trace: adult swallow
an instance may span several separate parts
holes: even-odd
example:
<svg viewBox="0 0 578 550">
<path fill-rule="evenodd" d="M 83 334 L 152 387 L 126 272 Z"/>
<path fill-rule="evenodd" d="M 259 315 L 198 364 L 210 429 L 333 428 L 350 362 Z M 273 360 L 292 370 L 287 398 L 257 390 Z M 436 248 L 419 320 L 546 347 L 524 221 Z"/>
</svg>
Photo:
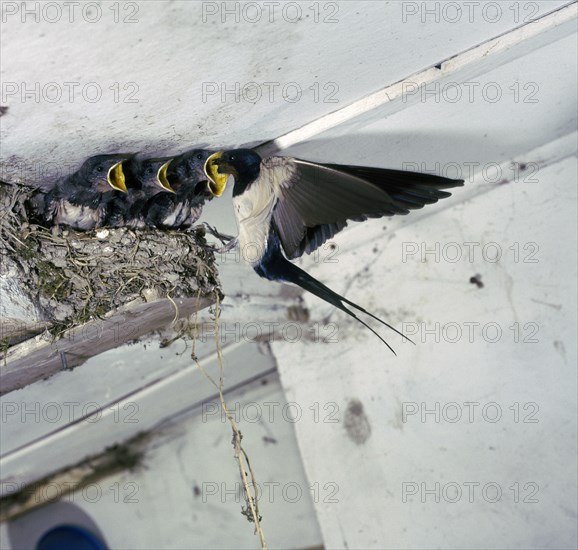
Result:
<svg viewBox="0 0 578 550">
<path fill-rule="evenodd" d="M 239 229 L 238 240 L 243 256 L 260 276 L 270 280 L 296 284 L 354 318 L 370 330 L 395 354 L 390 345 L 374 330 L 346 306 L 353 308 L 368 315 L 402 336 L 409 339 L 389 324 L 326 286 L 289 261 L 312 252 L 344 228 L 349 220 L 360 221 L 384 216 L 403 215 L 449 196 L 445 189 L 463 185 L 463 180 L 455 180 L 433 175 L 413 172 L 360 166 L 315 163 L 291 157 L 271 157 L 263 159 L 251 149 L 238 149 L 216 153 L 208 158 L 205 168 L 211 193 L 219 197 L 225 188 L 229 175 L 234 176 L 233 203 Z M 252 250 L 251 257 L 243 251 Z"/>
<path fill-rule="evenodd" d="M 40 205 L 44 221 L 56 224 L 64 224 L 78 230 L 89 230 L 102 225 L 107 218 L 111 203 L 119 193 L 127 193 L 123 164 L 133 155 L 129 154 L 110 154 L 90 157 L 82 165 L 79 170 L 66 178 L 57 182 L 55 186 L 47 192 Z"/>
<path fill-rule="evenodd" d="M 117 195 L 111 203 L 109 213 L 104 224 L 113 227 L 123 227 L 141 228 L 145 226 L 149 202 L 159 194 L 171 194 L 175 193 L 168 180 L 167 175 L 168 168 L 173 158 L 144 158 L 138 154 L 123 163 L 123 167 L 127 189 L 125 194 Z"/>
<path fill-rule="evenodd" d="M 214 195 L 208 188 L 208 180 L 204 168 L 207 160 L 216 151 L 203 149 L 192 149 L 174 158 L 167 167 L 166 179 L 175 193 L 169 194 L 158 194 L 147 203 L 145 220 L 147 225 L 163 228 L 186 228 L 195 223 L 201 214 L 203 205 L 207 200 L 211 200 Z"/>
</svg>

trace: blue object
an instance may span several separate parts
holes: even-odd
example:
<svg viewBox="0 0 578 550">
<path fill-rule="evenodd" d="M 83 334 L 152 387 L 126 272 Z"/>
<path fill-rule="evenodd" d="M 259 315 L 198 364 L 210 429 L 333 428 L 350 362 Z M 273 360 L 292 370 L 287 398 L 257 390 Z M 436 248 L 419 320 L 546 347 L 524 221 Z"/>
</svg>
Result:
<svg viewBox="0 0 578 550">
<path fill-rule="evenodd" d="M 71 525 L 61 525 L 46 532 L 39 541 L 36 546 L 36 550 L 108 550 L 103 542 L 92 533 L 83 527 Z"/>
</svg>

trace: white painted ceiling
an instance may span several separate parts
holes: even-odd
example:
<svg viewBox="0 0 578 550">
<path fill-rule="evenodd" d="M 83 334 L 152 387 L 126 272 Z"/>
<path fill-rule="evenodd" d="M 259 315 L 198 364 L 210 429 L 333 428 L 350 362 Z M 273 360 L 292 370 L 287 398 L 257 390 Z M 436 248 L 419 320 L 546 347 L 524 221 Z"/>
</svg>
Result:
<svg viewBox="0 0 578 550">
<path fill-rule="evenodd" d="M 314 160 L 433 170 L 475 167 L 452 198 L 408 217 L 355 225 L 337 238 L 337 264 L 307 258 L 299 262 L 331 287 L 408 330 L 418 329 L 417 348 L 392 337 L 398 358 L 386 354 L 381 343 L 314 298 L 304 297 L 313 324 L 338 326 L 338 342 L 273 343 L 273 357 L 244 341 L 226 351 L 228 385 L 261 376 L 278 364 L 283 395 L 270 395 L 251 386 L 243 400 L 296 401 L 306 412 L 312 404 L 338 406 L 338 423 L 304 421 L 289 425 L 283 417 L 265 426 L 273 435 L 296 434 L 282 452 L 269 452 L 246 423 L 248 449 L 259 449 L 259 475 L 274 481 L 285 467 L 299 483 L 338 483 L 338 502 L 304 501 L 294 525 L 306 524 L 303 537 L 291 538 L 276 516 L 263 526 L 276 546 L 314 546 L 322 540 L 327 548 L 448 548 L 481 547 L 570 548 L 575 541 L 576 319 L 576 165 L 576 19 L 562 9 L 568 2 L 501 2 L 501 16 L 491 23 L 493 2 L 476 2 L 471 22 L 463 3 L 460 21 L 434 15 L 444 4 L 431 2 L 337 2 L 336 23 L 315 22 L 314 2 L 300 2 L 304 18 L 294 23 L 279 17 L 254 23 L 202 14 L 221 2 L 138 2 L 137 23 L 114 23 L 112 3 L 100 2 L 101 22 L 20 23 L 19 13 L 2 22 L 0 73 L 4 92 L 8 83 L 98 83 L 104 92 L 102 102 L 25 100 L 16 94 L 1 99 L 10 109 L 0 120 L 0 175 L 8 180 L 40 181 L 98 151 L 146 149 L 151 152 L 182 150 L 195 143 L 226 144 L 259 143 L 278 138 L 376 92 L 393 93 L 395 82 L 416 83 L 435 65 L 457 55 L 439 70 L 438 85 L 470 83 L 477 91 L 496 84 L 503 94 L 495 103 L 476 92 L 473 100 L 411 94 L 370 108 L 295 143 L 284 153 Z M 212 394 L 198 372 L 187 379 L 190 364 L 179 343 L 164 351 L 150 343 L 111 351 L 70 372 L 65 372 L 4 397 L 2 403 L 88 402 L 136 401 L 144 407 L 140 425 L 122 426 L 112 420 L 84 427 L 10 421 L 2 431 L 3 465 L 16 480 L 29 480 L 58 466 L 187 409 L 188 397 L 197 404 Z M 191 419 L 182 421 L 180 436 L 166 444 L 166 455 L 199 456 L 167 475 L 163 451 L 153 453 L 150 472 L 119 479 L 140 482 L 150 499 L 164 498 L 187 511 L 176 516 L 160 504 L 147 503 L 122 511 L 128 525 L 154 513 L 170 521 L 171 529 L 151 523 L 151 544 L 234 547 L 238 528 L 251 532 L 250 526 L 227 522 L 228 513 L 238 515 L 238 506 L 200 506 L 183 488 L 198 467 L 201 481 L 213 481 L 218 468 L 232 468 L 231 451 L 210 455 L 216 469 L 203 469 L 202 441 L 231 437 L 224 425 L 199 426 Z M 287 321 L 286 305 L 300 303 L 280 285 L 267 285 L 229 256 L 220 260 L 225 294 L 223 322 Z M 404 403 L 439 403 L 498 402 L 507 416 L 515 404 L 538 403 L 538 423 L 513 422 L 429 423 L 401 417 Z M 516 262 L 508 253 L 497 265 L 478 256 L 473 262 L 402 260 L 403 243 L 496 243 L 507 252 L 513 244 L 538 243 L 539 264 Z M 505 498 L 495 506 L 485 500 L 432 503 L 418 496 L 402 502 L 401 483 L 499 482 Z M 295 104 L 280 98 L 251 102 L 217 94 L 202 98 L 203 86 L 242 86 L 252 82 L 298 83 L 304 94 Z M 434 342 L 422 329 L 436 324 L 498 323 L 508 337 L 495 344 L 477 335 L 474 342 Z M 352 398 L 361 401 L 372 434 L 363 445 L 353 441 L 344 417 Z M 105 506 L 79 503 L 106 527 L 115 547 L 130 547 L 125 525 L 116 526 Z M 228 196 L 207 206 L 204 217 L 226 233 L 236 230 Z M 512 324 L 537 323 L 540 337 L 537 345 L 512 341 Z M 537 483 L 539 503 L 512 502 L 510 484 Z M 111 85 L 138 84 L 137 103 L 115 102 Z M 310 85 L 336 83 L 338 104 L 315 100 Z M 537 165 L 538 173 L 514 176 L 512 162 Z M 501 185 L 484 174 L 489 166 L 499 166 L 507 183 Z M 208 341 L 198 356 L 216 369 Z M 194 528 L 216 529 L 221 536 L 195 537 Z M 494 38 L 482 56 L 466 51 Z M 468 282 L 477 272 L 482 275 L 483 290 Z M 9 534 L 4 524 L 0 537 L 8 548 Z M 164 489 L 154 476 L 169 480 Z M 204 519 L 192 521 L 188 512 Z"/>
</svg>

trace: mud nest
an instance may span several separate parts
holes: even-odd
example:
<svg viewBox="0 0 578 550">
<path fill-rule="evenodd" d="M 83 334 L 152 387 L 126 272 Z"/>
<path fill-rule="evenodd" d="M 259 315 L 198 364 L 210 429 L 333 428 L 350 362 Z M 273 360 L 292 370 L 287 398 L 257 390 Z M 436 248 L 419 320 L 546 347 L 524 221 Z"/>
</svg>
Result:
<svg viewBox="0 0 578 550">
<path fill-rule="evenodd" d="M 27 188 L 0 183 L 0 278 L 18 278 L 18 285 L 39 311 L 41 320 L 50 322 L 59 332 L 96 318 L 101 318 L 120 307 L 167 298 L 204 296 L 217 292 L 221 294 L 213 253 L 207 245 L 203 226 L 182 230 L 106 228 L 85 232 L 78 232 L 65 227 L 45 228 L 30 222 L 26 202 L 35 191 Z"/>
</svg>

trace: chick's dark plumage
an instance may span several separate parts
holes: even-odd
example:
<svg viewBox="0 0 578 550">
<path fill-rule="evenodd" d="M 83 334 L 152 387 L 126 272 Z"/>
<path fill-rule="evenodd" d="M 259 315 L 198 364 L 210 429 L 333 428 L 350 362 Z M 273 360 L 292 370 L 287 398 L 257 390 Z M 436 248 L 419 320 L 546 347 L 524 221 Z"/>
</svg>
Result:
<svg viewBox="0 0 578 550">
<path fill-rule="evenodd" d="M 126 190 L 124 179 L 123 162 L 130 158 L 132 154 L 110 154 L 89 157 L 76 172 L 56 183 L 52 189 L 45 193 L 39 193 L 33 198 L 32 208 L 42 222 L 50 224 L 64 224 L 76 229 L 89 230 L 104 224 L 109 214 L 111 202 L 119 195 Z"/>
<path fill-rule="evenodd" d="M 144 158 L 136 155 L 124 164 L 124 168 L 127 186 L 127 193 L 120 196 L 116 196 L 112 202 L 109 215 L 105 224 L 116 228 L 122 226 L 137 228 L 148 225 L 146 221 L 149 201 L 159 194 L 175 194 L 167 179 L 167 168 L 172 160 L 171 158 Z"/>
<path fill-rule="evenodd" d="M 202 207 L 205 201 L 212 199 L 213 195 L 207 189 L 207 179 L 204 169 L 206 161 L 215 151 L 203 149 L 192 149 L 174 158 L 169 165 L 167 171 L 167 179 L 175 193 L 168 193 L 158 194 L 150 199 L 145 206 L 147 211 L 145 219 L 147 225 L 162 228 L 183 228 L 190 227 L 199 217 L 202 211 Z"/>
</svg>

